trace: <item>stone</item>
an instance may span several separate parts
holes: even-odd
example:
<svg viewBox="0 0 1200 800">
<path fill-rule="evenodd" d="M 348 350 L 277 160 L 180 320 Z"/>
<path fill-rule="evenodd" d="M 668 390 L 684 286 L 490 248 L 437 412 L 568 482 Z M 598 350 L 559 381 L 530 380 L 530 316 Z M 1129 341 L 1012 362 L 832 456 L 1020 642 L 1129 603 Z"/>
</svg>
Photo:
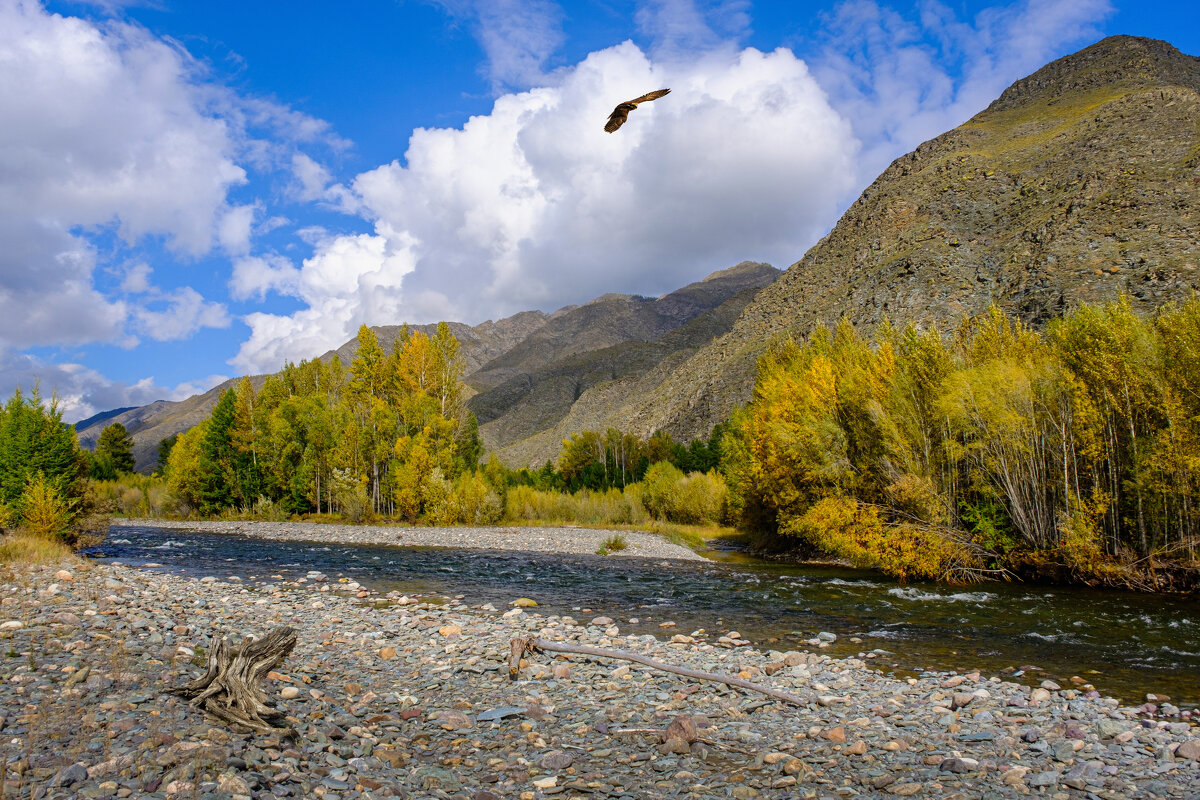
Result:
<svg viewBox="0 0 1200 800">
<path fill-rule="evenodd" d="M 439 635 L 443 637 L 449 637 L 460 636 L 462 633 L 462 629 L 459 625 L 453 624 L 450 624 L 439 627 L 438 631 Z"/>
<path fill-rule="evenodd" d="M 88 769 L 84 764 L 76 762 L 60 770 L 50 781 L 50 786 L 61 787 L 70 787 L 77 783 L 84 781 L 88 778 Z"/>
<path fill-rule="evenodd" d="M 558 780 L 557 776 L 551 776 L 545 778 L 537 779 L 532 782 L 532 785 L 537 788 L 543 790 L 557 787 Z"/>
<path fill-rule="evenodd" d="M 73 574 L 69 571 L 65 569 L 59 569 L 54 575 L 55 580 L 65 582 L 70 582 L 74 580 Z"/>
<path fill-rule="evenodd" d="M 1200 761 L 1200 740 L 1193 739 L 1181 743 L 1175 752 L 1175 757 L 1182 760 L 1189 760 Z"/>
<path fill-rule="evenodd" d="M 24 627 L 24 623 L 18 620 L 10 620 L 0 624 L 0 631 L 17 630 Z"/>
<path fill-rule="evenodd" d="M 1061 776 L 1058 772 L 1049 770 L 1027 774 L 1026 779 L 1027 785 L 1034 787 L 1050 787 L 1058 784 Z"/>
<path fill-rule="evenodd" d="M 287 700 L 298 699 L 301 695 L 301 691 L 298 687 L 292 686 L 285 686 L 280 690 L 280 695 L 283 699 Z"/>
<path fill-rule="evenodd" d="M 397 653 L 396 648 L 389 646 L 382 647 L 379 652 L 379 657 L 383 660 L 390 660 L 396 657 Z"/>
<path fill-rule="evenodd" d="M 522 597 L 512 601 L 511 605 L 517 608 L 530 608 L 537 607 L 538 605 L 537 601 L 526 597 Z"/>
<path fill-rule="evenodd" d="M 602 627 L 607 627 L 613 625 L 614 621 L 612 618 L 604 616 L 598 616 L 591 620 L 591 625 Z"/>
<path fill-rule="evenodd" d="M 968 692 L 955 692 L 952 697 L 951 709 L 960 709 L 970 704 L 975 698 L 975 694 Z"/>
<path fill-rule="evenodd" d="M 837 726 L 833 728 L 826 730 L 821 733 L 821 737 L 836 744 L 844 743 L 846 740 L 846 732 L 844 726 Z"/>
<path fill-rule="evenodd" d="M 1036 704 L 1049 700 L 1051 697 L 1050 691 L 1044 688 L 1037 688 L 1032 691 L 1030 695 L 1030 701 Z"/>
</svg>

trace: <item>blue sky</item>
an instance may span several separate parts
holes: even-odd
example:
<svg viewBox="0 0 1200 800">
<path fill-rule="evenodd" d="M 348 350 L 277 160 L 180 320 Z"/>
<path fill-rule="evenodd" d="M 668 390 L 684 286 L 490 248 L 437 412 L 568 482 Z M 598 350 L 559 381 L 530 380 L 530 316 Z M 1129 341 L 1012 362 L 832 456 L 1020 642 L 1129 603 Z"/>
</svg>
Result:
<svg viewBox="0 0 1200 800">
<path fill-rule="evenodd" d="M 1014 3 L 752 2 L 748 0 L 348 0 L 344 3 L 259 1 L 34 2 L 0 0 L 0 305 L 0 393 L 39 383 L 73 421 L 110 408 L 185 397 L 236 375 L 277 370 L 284 361 L 315 357 L 352 337 L 359 326 L 450 319 L 476 323 L 533 308 L 551 310 L 613 291 L 657 295 L 748 258 L 786 268 L 834 224 L 842 211 L 890 160 L 980 111 L 1010 83 L 1052 60 L 1116 32 L 1166 39 L 1187 54 L 1200 54 L 1200 14 L 1194 2 L 1133 3 L 1122 0 L 1023 0 Z M 673 94 L 638 109 L 616 135 L 603 132 L 604 118 L 617 102 L 668 85 Z"/>
</svg>

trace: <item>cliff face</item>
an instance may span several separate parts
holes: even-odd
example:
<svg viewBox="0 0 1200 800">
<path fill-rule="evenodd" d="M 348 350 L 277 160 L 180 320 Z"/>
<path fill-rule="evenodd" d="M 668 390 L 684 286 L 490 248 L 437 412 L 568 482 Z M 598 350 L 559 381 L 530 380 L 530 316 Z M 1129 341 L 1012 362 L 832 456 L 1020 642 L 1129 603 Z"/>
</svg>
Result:
<svg viewBox="0 0 1200 800">
<path fill-rule="evenodd" d="M 994 303 L 1036 325 L 1081 302 L 1102 302 L 1126 292 L 1144 313 L 1200 289 L 1200 59 L 1184 55 L 1162 41 L 1114 36 L 1053 63 L 1013 85 L 983 113 L 895 161 L 846 212 L 835 228 L 748 306 L 730 331 L 675 369 L 655 373 L 625 388 L 624 425 L 641 433 L 663 428 L 684 439 L 703 434 L 751 395 L 755 360 L 772 336 L 807 335 L 819 322 L 832 326 L 843 316 L 869 328 L 887 316 L 895 323 L 946 328 Z"/>
</svg>

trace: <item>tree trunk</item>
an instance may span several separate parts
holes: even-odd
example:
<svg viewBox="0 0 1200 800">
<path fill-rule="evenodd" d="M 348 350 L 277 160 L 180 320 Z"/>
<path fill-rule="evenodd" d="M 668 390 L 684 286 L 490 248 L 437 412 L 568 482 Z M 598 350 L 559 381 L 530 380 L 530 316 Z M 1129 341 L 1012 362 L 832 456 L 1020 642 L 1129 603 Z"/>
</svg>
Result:
<svg viewBox="0 0 1200 800">
<path fill-rule="evenodd" d="M 206 672 L 203 676 L 182 687 L 170 690 L 172 694 L 185 698 L 193 706 L 230 725 L 271 733 L 279 733 L 293 739 L 297 735 L 291 728 L 272 724 L 283 720 L 286 715 L 272 707 L 261 685 L 268 672 L 280 666 L 293 649 L 297 640 L 296 631 L 289 627 L 278 627 L 261 639 L 248 638 L 236 646 L 230 646 L 226 637 L 216 638 L 210 652 Z"/>
</svg>

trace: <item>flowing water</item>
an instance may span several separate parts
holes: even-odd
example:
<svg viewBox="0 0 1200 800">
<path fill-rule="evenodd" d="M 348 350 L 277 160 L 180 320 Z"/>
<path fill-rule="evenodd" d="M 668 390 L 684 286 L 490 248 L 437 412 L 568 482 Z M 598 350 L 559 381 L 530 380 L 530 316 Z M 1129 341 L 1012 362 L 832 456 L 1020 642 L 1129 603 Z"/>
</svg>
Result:
<svg viewBox="0 0 1200 800">
<path fill-rule="evenodd" d="M 343 576 L 374 590 L 438 596 L 463 595 L 470 604 L 490 602 L 501 608 L 522 595 L 537 600 L 543 613 L 570 614 L 584 622 L 599 614 L 615 618 L 624 633 L 688 633 L 701 628 L 714 635 L 735 629 L 762 649 L 792 649 L 822 630 L 837 634 L 839 640 L 825 651 L 833 656 L 876 652 L 875 664 L 894 672 L 980 669 L 987 673 L 1008 675 L 1024 667 L 1023 680 L 1037 682 L 1050 675 L 1064 685 L 1076 675 L 1128 703 L 1141 703 L 1146 693 L 1167 694 L 1175 704 L 1193 708 L 1200 702 L 1200 598 L 1069 588 L 1050 588 L 998 583 L 961 588 L 927 584 L 902 585 L 873 573 L 838 568 L 782 565 L 739 558 L 738 563 L 669 561 L 620 557 L 576 556 L 420 547 L 398 547 L 259 540 L 241 536 L 122 526 L 88 554 L 96 558 L 195 575 L 236 576 L 247 582 L 300 577 L 315 569 L 334 579 Z"/>
</svg>

